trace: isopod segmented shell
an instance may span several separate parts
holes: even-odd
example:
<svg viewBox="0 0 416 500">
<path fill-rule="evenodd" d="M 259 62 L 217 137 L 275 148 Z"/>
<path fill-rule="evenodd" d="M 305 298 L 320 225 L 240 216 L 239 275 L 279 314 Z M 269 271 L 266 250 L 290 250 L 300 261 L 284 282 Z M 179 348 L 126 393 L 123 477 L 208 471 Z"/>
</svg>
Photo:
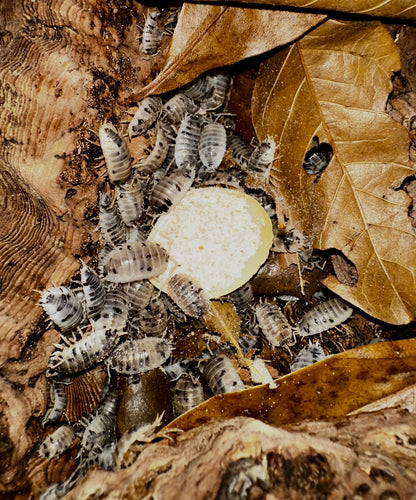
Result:
<svg viewBox="0 0 416 500">
<path fill-rule="evenodd" d="M 291 366 L 291 372 L 293 372 L 317 362 L 325 358 L 325 354 L 321 346 L 318 344 L 309 343 L 309 345 L 304 347 L 298 354 L 295 359 Z"/>
<path fill-rule="evenodd" d="M 251 175 L 260 180 L 264 182 L 268 181 L 275 154 L 276 149 L 276 145 L 274 140 L 272 137 L 268 137 L 259 144 L 253 151 L 248 164 L 248 168 L 247 172 Z"/>
<path fill-rule="evenodd" d="M 209 172 L 201 177 L 200 175 L 200 184 L 203 186 L 219 186 L 241 190 L 244 180 L 240 173 L 235 171 L 234 169 L 229 169 L 231 170 Z"/>
<path fill-rule="evenodd" d="M 82 303 L 72 290 L 64 286 L 57 287 L 52 287 L 44 291 L 40 292 L 41 296 L 40 303 L 46 313 L 53 322 L 64 331 L 69 330 L 80 324 L 84 317 L 84 308 Z"/>
<path fill-rule="evenodd" d="M 201 130 L 201 120 L 196 114 L 186 114 L 181 123 L 177 135 L 175 145 L 175 159 L 176 163 L 179 168 L 189 168 L 194 169 L 197 161 L 199 152 L 198 148 Z"/>
<path fill-rule="evenodd" d="M 204 393 L 201 382 L 198 380 L 193 380 L 191 376 L 187 375 L 184 375 L 177 381 L 173 389 L 173 406 L 176 417 L 192 409 L 200 404 L 204 401 Z"/>
<path fill-rule="evenodd" d="M 155 209 L 159 211 L 167 211 L 177 205 L 185 195 L 192 185 L 195 177 L 195 172 L 193 169 L 185 168 L 172 170 L 159 179 L 159 181 L 154 186 L 150 200 L 150 205 Z"/>
<path fill-rule="evenodd" d="M 256 306 L 255 310 L 258 323 L 264 335 L 272 346 L 279 346 L 286 341 L 292 338 L 295 331 L 295 328 L 291 326 L 280 308 L 277 304 L 265 303 L 261 303 Z"/>
<path fill-rule="evenodd" d="M 159 293 L 150 299 L 147 305 L 138 312 L 138 321 L 140 330 L 148 335 L 155 336 L 160 336 L 164 334 L 166 330 L 169 319 L 169 315 L 164 302 Z"/>
<path fill-rule="evenodd" d="M 141 50 L 144 55 L 149 56 L 155 55 L 158 52 L 161 39 L 162 39 L 163 33 L 159 26 L 159 20 L 161 14 L 159 8 L 155 7 L 157 8 L 148 9 L 146 17 L 142 35 Z"/>
<path fill-rule="evenodd" d="M 157 171 L 161 166 L 165 160 L 169 149 L 169 127 L 160 120 L 157 124 L 157 132 L 155 145 L 149 155 L 134 165 L 138 173 L 143 174 L 151 174 Z"/>
<path fill-rule="evenodd" d="M 115 330 L 121 333 L 124 329 L 127 321 L 129 304 L 127 295 L 120 284 L 119 285 L 107 291 L 105 298 L 104 304 L 94 324 L 96 330 Z"/>
<path fill-rule="evenodd" d="M 161 112 L 162 108 L 162 99 L 158 96 L 149 96 L 144 99 L 140 103 L 138 108 L 135 114 L 128 127 L 128 134 L 130 138 L 140 135 L 147 131 L 156 120 Z"/>
<path fill-rule="evenodd" d="M 123 137 L 118 132 L 116 128 L 110 123 L 104 123 L 99 130 L 99 137 L 101 146 L 107 167 L 109 178 L 112 183 L 125 182 L 129 176 L 131 171 L 131 158 L 127 144 Z"/>
<path fill-rule="evenodd" d="M 333 155 L 333 150 L 331 146 L 327 143 L 320 143 L 318 137 L 314 135 L 313 140 L 313 146 L 310 150 L 306 152 L 303 165 L 304 170 L 309 174 L 313 175 L 321 173 L 328 165 Z"/>
<path fill-rule="evenodd" d="M 252 302 L 254 298 L 251 282 L 249 281 L 233 292 L 224 297 L 224 299 L 231 302 L 237 309 L 241 309 L 245 310 Z"/>
<path fill-rule="evenodd" d="M 253 148 L 240 136 L 236 134 L 231 134 L 227 139 L 227 149 L 231 151 L 232 157 L 233 159 L 241 169 L 247 171 L 248 169 L 250 158 L 253 152 Z"/>
<path fill-rule="evenodd" d="M 187 113 L 195 113 L 198 108 L 196 104 L 189 97 L 182 93 L 176 94 L 163 105 L 163 115 L 169 122 L 173 124 L 177 124 L 181 122 Z"/>
<path fill-rule="evenodd" d="M 107 261 L 104 267 L 105 276 L 108 281 L 119 283 L 124 283 L 141 280 L 155 276 L 162 273 L 166 270 L 168 261 L 168 254 L 159 244 L 147 241 L 132 242 L 125 244 L 115 249 L 110 253 Z"/>
<path fill-rule="evenodd" d="M 39 448 L 39 455 L 44 458 L 48 458 L 49 459 L 61 454 L 68 449 L 75 437 L 74 431 L 70 425 L 63 425 L 57 429 L 44 440 L 41 444 Z"/>
<path fill-rule="evenodd" d="M 82 263 L 80 273 L 85 299 L 87 317 L 91 318 L 97 315 L 101 310 L 103 308 L 106 294 L 104 285 L 95 271 L 83 262 Z"/>
<path fill-rule="evenodd" d="M 208 385 L 214 394 L 222 394 L 228 392 L 236 392 L 245 389 L 245 386 L 233 364 L 227 356 L 222 354 L 211 357 L 205 364 L 204 371 Z"/>
<path fill-rule="evenodd" d="M 113 246 L 117 246 L 125 242 L 127 237 L 127 229 L 118 210 L 114 205 L 112 197 L 110 193 L 100 193 L 99 210 L 99 227 L 101 234 L 106 242 Z"/>
<path fill-rule="evenodd" d="M 202 129 L 199 144 L 199 155 L 202 162 L 206 168 L 210 171 L 216 170 L 222 162 L 226 148 L 226 131 L 223 125 L 217 122 L 208 122 Z"/>
<path fill-rule="evenodd" d="M 66 394 L 65 389 L 63 385 L 55 382 L 51 382 L 50 386 L 50 390 L 51 400 L 53 405 L 47 412 L 44 417 L 42 421 L 42 425 L 43 427 L 52 422 L 55 422 L 59 420 L 64 412 L 66 405 Z"/>
<path fill-rule="evenodd" d="M 140 217 L 142 215 L 144 203 L 144 195 L 141 181 L 137 178 L 133 178 L 122 185 L 117 186 L 116 191 L 116 197 L 118 204 L 121 218 L 126 226 L 132 226 Z"/>
<path fill-rule="evenodd" d="M 186 315 L 197 318 L 198 318 L 210 310 L 210 301 L 208 296 L 204 290 L 192 279 L 188 275 L 181 273 L 173 275 L 169 280 L 167 288 L 167 293 L 172 300 L 184 311 Z"/>
<path fill-rule="evenodd" d="M 133 315 L 147 306 L 152 295 L 154 288 L 150 281 L 146 280 L 136 281 L 130 282 L 124 285 L 124 289 L 127 295 L 129 304 L 129 314 Z"/>
<path fill-rule="evenodd" d="M 228 73 L 222 72 L 216 72 L 218 73 L 209 74 L 208 79 L 209 93 L 200 101 L 200 113 L 203 112 L 215 110 L 223 105 L 229 89 L 231 77 Z"/>
<path fill-rule="evenodd" d="M 300 320 L 297 325 L 301 336 L 305 336 L 314 335 L 323 332 L 340 324 L 347 320 L 351 316 L 353 309 L 339 299 L 335 298 L 324 302 L 320 303 L 305 313 L 305 314 Z"/>
</svg>

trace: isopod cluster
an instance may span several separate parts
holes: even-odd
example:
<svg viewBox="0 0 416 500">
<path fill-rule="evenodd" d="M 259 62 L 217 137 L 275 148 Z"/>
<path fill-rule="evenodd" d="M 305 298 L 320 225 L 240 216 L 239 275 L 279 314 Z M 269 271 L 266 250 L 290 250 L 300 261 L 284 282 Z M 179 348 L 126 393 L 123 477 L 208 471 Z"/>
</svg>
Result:
<svg viewBox="0 0 416 500">
<path fill-rule="evenodd" d="M 246 191 L 260 202 L 272 219 L 275 230 L 272 252 L 297 252 L 304 262 L 311 262 L 312 247 L 306 234 L 294 228 L 281 227 L 276 219 L 273 201 L 266 189 L 277 148 L 272 136 L 250 144 L 234 132 L 235 122 L 225 110 L 232 77 L 224 70 L 203 74 L 174 94 L 147 97 L 140 102 L 126 130 L 109 121 L 100 125 L 98 133 L 109 179 L 98 198 L 98 229 L 103 243 L 95 264 L 80 261 L 80 281 L 67 286 L 53 286 L 40 293 L 40 305 L 62 334 L 49 359 L 47 373 L 50 389 L 50 406 L 41 423 L 52 430 L 39 446 L 38 454 L 47 459 L 58 456 L 71 447 L 77 446 L 77 467 L 66 482 L 49 486 L 42 498 L 58 498 L 66 494 L 93 464 L 108 471 L 123 467 L 123 456 L 133 442 L 149 441 L 163 422 L 160 414 L 153 422 L 143 422 L 121 435 L 116 428 L 118 393 L 121 385 L 138 383 L 140 376 L 152 370 L 162 370 L 170 381 L 174 415 L 178 416 L 202 403 L 208 396 L 243 390 L 246 386 L 228 349 L 220 347 L 205 350 L 191 359 L 176 356 L 174 332 L 182 328 L 202 328 L 201 319 L 211 308 L 207 294 L 190 276 L 178 272 L 170 278 L 166 294 L 155 289 L 149 280 L 165 271 L 170 257 L 163 247 L 146 239 L 157 217 L 175 207 L 191 187 L 216 186 Z M 296 321 L 289 321 L 282 306 L 276 300 L 256 298 L 249 282 L 221 300 L 233 304 L 243 321 L 240 348 L 248 356 L 259 351 L 259 344 L 263 341 L 276 348 L 294 344 L 294 339 L 318 334 L 347 320 L 353 310 L 336 297 L 317 304 Z M 79 375 L 103 365 L 108 375 L 98 406 L 77 422 L 68 422 L 65 416 L 67 402 L 66 389 Z M 149 9 L 141 39 L 141 51 L 148 56 L 155 54 L 162 36 L 157 9 Z M 132 159 L 129 142 L 144 134 L 154 135 L 154 146 L 148 155 Z M 325 354 L 314 343 L 292 366 L 293 371 L 323 358 Z M 256 367 L 267 372 L 264 362 L 256 357 Z M 246 187 L 246 178 L 256 179 L 255 188 Z"/>
</svg>

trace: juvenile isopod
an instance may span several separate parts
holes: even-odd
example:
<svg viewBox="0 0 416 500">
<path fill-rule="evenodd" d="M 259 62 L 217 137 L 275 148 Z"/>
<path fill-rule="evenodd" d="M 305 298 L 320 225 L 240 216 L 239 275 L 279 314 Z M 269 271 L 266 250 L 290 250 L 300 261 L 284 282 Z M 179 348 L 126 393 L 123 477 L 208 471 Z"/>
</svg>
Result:
<svg viewBox="0 0 416 500">
<path fill-rule="evenodd" d="M 87 317 L 92 318 L 98 314 L 104 305 L 105 297 L 106 293 L 104 284 L 95 271 L 83 262 L 82 263 L 80 273 L 81 277 L 81 281 L 83 288 L 85 300 Z"/>
<path fill-rule="evenodd" d="M 202 162 L 206 168 L 210 171 L 216 170 L 222 162 L 226 148 L 226 131 L 223 125 L 218 122 L 208 122 L 202 129 L 199 144 L 199 155 Z"/>
<path fill-rule="evenodd" d="M 128 127 L 128 134 L 130 138 L 143 134 L 149 129 L 156 120 L 160 114 L 162 109 L 162 99 L 158 96 L 149 96 L 142 100 Z"/>
<path fill-rule="evenodd" d="M 274 220 L 273 225 L 273 242 L 271 250 L 278 253 L 300 253 L 309 252 L 311 249 L 311 243 L 306 233 L 294 228 L 280 228 L 278 222 Z"/>
<path fill-rule="evenodd" d="M 124 289 L 127 295 L 129 304 L 129 315 L 135 315 L 139 311 L 146 307 L 152 295 L 154 288 L 150 281 L 146 280 L 141 280 L 132 282 L 124 284 Z"/>
<path fill-rule="evenodd" d="M 126 142 L 122 136 L 118 132 L 116 128 L 110 123 L 104 123 L 99 130 L 99 137 L 101 146 L 107 167 L 110 181 L 113 183 L 125 182 L 129 176 L 131 171 L 131 156 Z"/>
<path fill-rule="evenodd" d="M 138 312 L 138 321 L 140 330 L 151 336 L 161 336 L 165 333 L 169 319 L 169 315 L 164 302 L 159 294 L 151 297 L 147 305 Z"/>
<path fill-rule="evenodd" d="M 255 309 L 257 321 L 264 335 L 271 345 L 276 346 L 281 346 L 286 341 L 293 338 L 296 329 L 290 325 L 287 319 L 278 305 L 265 302 L 257 305 Z"/>
<path fill-rule="evenodd" d="M 171 299 L 175 302 L 186 315 L 197 318 L 198 318 L 210 310 L 210 301 L 208 296 L 201 286 L 187 275 L 182 273 L 178 273 L 173 275 L 169 280 L 167 288 L 167 293 Z"/>
<path fill-rule="evenodd" d="M 328 165 L 333 155 L 333 150 L 331 146 L 327 143 L 320 143 L 318 137 L 314 135 L 313 140 L 313 147 L 306 152 L 303 164 L 303 168 L 307 173 L 312 175 L 316 174 L 320 174 Z"/>
<path fill-rule="evenodd" d="M 297 325 L 301 336 L 305 336 L 314 335 L 323 332 L 340 324 L 347 320 L 351 316 L 353 309 L 339 299 L 335 298 L 324 302 L 320 303 L 305 313 L 305 314 L 300 320 Z"/>
<path fill-rule="evenodd" d="M 39 448 L 39 455 L 44 458 L 48 458 L 49 459 L 54 457 L 60 455 L 67 450 L 72 443 L 75 437 L 74 431 L 70 425 L 62 425 L 51 434 L 49 434 L 41 444 Z"/>
<path fill-rule="evenodd" d="M 106 242 L 113 246 L 117 246 L 125 242 L 127 237 L 127 229 L 116 206 L 114 204 L 112 197 L 110 193 L 100 193 L 99 210 L 99 226 L 100 232 Z"/>
<path fill-rule="evenodd" d="M 183 168 L 170 171 L 158 180 L 154 187 L 150 199 L 150 204 L 156 211 L 167 211 L 177 205 L 185 195 L 192 185 L 195 177 L 195 171 L 192 169 L 186 168 Z"/>
<path fill-rule="evenodd" d="M 147 240 L 125 244 L 111 251 L 107 261 L 104 266 L 104 270 L 107 280 L 112 282 L 121 283 L 136 281 L 155 276 L 162 273 L 166 270 L 168 261 L 168 253 L 158 244 Z"/>
<path fill-rule="evenodd" d="M 199 151 L 199 143 L 201 131 L 201 120 L 196 114 L 186 114 L 181 123 L 177 135 L 175 145 L 175 159 L 176 163 L 179 168 L 188 168 L 195 169 L 196 163 L 198 159 Z"/>
<path fill-rule="evenodd" d="M 227 149 L 231 151 L 232 158 L 239 167 L 245 171 L 248 171 L 249 163 L 250 159 L 253 152 L 253 148 L 240 136 L 234 133 L 227 138 Z"/>
<path fill-rule="evenodd" d="M 64 331 L 68 331 L 78 325 L 84 319 L 84 308 L 82 303 L 72 290 L 64 286 L 57 287 L 52 287 L 44 291 L 40 292 L 41 296 L 40 303 L 46 313 L 55 324 Z"/>
<path fill-rule="evenodd" d="M 66 405 L 66 395 L 64 385 L 54 382 L 50 382 L 50 394 L 53 405 L 47 412 L 44 417 L 42 421 L 42 426 L 44 427 L 48 424 L 59 420 L 64 412 Z"/>
<path fill-rule="evenodd" d="M 245 386 L 233 364 L 227 356 L 222 354 L 211 357 L 205 364 L 204 371 L 208 385 L 214 394 L 222 394 L 228 392 L 236 392 L 245 389 Z"/>
<path fill-rule="evenodd" d="M 309 345 L 306 346 L 299 352 L 294 361 L 291 365 L 291 372 L 293 372 L 317 362 L 325 358 L 325 354 L 322 348 L 319 344 L 314 344 L 310 342 Z"/>
<path fill-rule="evenodd" d="M 163 115 L 169 122 L 173 124 L 177 124 L 181 122 L 187 113 L 193 114 L 197 111 L 198 107 L 189 97 L 182 93 L 177 93 L 163 105 Z"/>
<path fill-rule="evenodd" d="M 141 48 L 142 53 L 147 56 L 153 56 L 158 52 L 163 33 L 159 26 L 160 16 L 161 14 L 159 8 L 155 7 L 157 8 L 148 9 L 146 17 L 142 35 Z"/>
<path fill-rule="evenodd" d="M 255 147 L 250 158 L 247 171 L 250 175 L 263 182 L 267 182 L 269 178 L 274 158 L 276 147 L 273 137 L 268 137 L 260 143 L 257 147 Z"/>
<path fill-rule="evenodd" d="M 221 171 L 209 172 L 202 176 L 202 179 L 200 176 L 200 182 L 202 186 L 219 186 L 241 190 L 244 180 L 240 174 L 234 170 L 227 170 L 225 171 Z"/>
<path fill-rule="evenodd" d="M 121 217 L 125 225 L 130 227 L 139 219 L 142 214 L 144 205 L 144 195 L 142 183 L 136 176 L 122 185 L 117 186 L 116 191 L 116 197 Z"/>
<path fill-rule="evenodd" d="M 218 73 L 209 74 L 208 79 L 209 93 L 200 101 L 200 113 L 215 110 L 222 106 L 224 104 L 230 85 L 231 77 L 228 73 L 220 72 L 216 72 Z"/>
<path fill-rule="evenodd" d="M 169 140 L 169 136 L 170 128 L 162 121 L 157 122 L 157 131 L 155 145 L 149 155 L 135 164 L 138 174 L 151 174 L 157 171 L 161 166 L 165 160 L 168 152 L 170 143 Z"/>
<path fill-rule="evenodd" d="M 115 349 L 107 361 L 108 366 L 119 373 L 126 375 L 133 375 L 143 373 L 159 367 L 169 358 L 172 350 L 171 344 L 163 338 L 153 337 L 148 337 L 141 339 L 129 340 L 123 343 Z"/>
<path fill-rule="evenodd" d="M 120 285 L 108 290 L 106 294 L 104 304 L 99 315 L 95 321 L 94 326 L 95 330 L 115 330 L 121 333 L 124 329 L 127 321 L 129 304 L 128 301 L 128 297 L 121 285 Z"/>
<path fill-rule="evenodd" d="M 184 375 L 177 381 L 173 389 L 173 406 L 176 417 L 195 407 L 202 403 L 205 400 L 204 393 L 201 382 L 198 380 L 193 380 L 191 376 L 187 375 Z"/>
</svg>

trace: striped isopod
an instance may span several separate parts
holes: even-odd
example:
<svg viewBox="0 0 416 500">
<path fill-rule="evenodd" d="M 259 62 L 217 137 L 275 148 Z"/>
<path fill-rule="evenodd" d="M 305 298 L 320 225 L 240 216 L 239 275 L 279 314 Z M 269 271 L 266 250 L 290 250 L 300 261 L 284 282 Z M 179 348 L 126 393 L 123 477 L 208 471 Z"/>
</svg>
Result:
<svg viewBox="0 0 416 500">
<path fill-rule="evenodd" d="M 206 168 L 210 171 L 216 170 L 222 162 L 226 148 L 226 131 L 223 125 L 217 122 L 208 122 L 202 129 L 199 144 L 199 155 L 202 162 Z"/>
<path fill-rule="evenodd" d="M 291 372 L 293 372 L 317 362 L 322 360 L 326 357 L 324 352 L 322 348 L 319 344 L 314 344 L 310 342 L 309 345 L 306 346 L 299 352 L 294 361 L 291 365 Z"/>
<path fill-rule="evenodd" d="M 173 408 L 176 417 L 195 407 L 202 403 L 205 400 L 204 393 L 201 382 L 198 380 L 193 380 L 190 375 L 181 376 L 173 388 Z"/>
<path fill-rule="evenodd" d="M 182 93 L 191 99 L 199 101 L 205 98 L 209 93 L 211 89 L 210 78 L 207 74 L 201 75 L 193 81 L 188 84 L 182 89 Z"/>
<path fill-rule="evenodd" d="M 171 316 L 175 321 L 179 323 L 183 323 L 187 322 L 188 319 L 186 314 L 180 308 L 169 296 L 164 293 L 162 295 L 162 299 L 164 302 L 167 309 Z"/>
<path fill-rule="evenodd" d="M 147 306 L 152 295 L 154 288 L 150 281 L 146 280 L 140 280 L 131 282 L 124 285 L 124 289 L 127 295 L 129 304 L 129 314 L 133 315 Z"/>
<path fill-rule="evenodd" d="M 181 358 L 173 358 L 171 357 L 167 363 L 163 365 L 162 369 L 171 381 L 177 381 L 181 377 L 188 373 L 189 368 L 191 361 L 187 359 Z"/>
<path fill-rule="evenodd" d="M 320 174 L 328 165 L 333 155 L 333 150 L 331 146 L 327 143 L 320 143 L 318 136 L 313 136 L 313 146 L 305 155 L 303 164 L 303 168 L 307 173 L 312 175 L 316 174 Z"/>
<path fill-rule="evenodd" d="M 240 136 L 236 134 L 232 134 L 227 137 L 227 149 L 231 151 L 232 158 L 239 167 L 243 170 L 247 172 L 251 156 L 253 153 L 253 148 Z"/>
<path fill-rule="evenodd" d="M 138 312 L 138 322 L 140 330 L 148 335 L 155 336 L 162 336 L 165 332 L 169 319 L 169 315 L 164 302 L 159 293 L 151 298 L 146 306 Z"/>
<path fill-rule="evenodd" d="M 253 302 L 254 296 L 252 288 L 251 282 L 249 281 L 233 292 L 224 297 L 224 299 L 230 302 L 238 309 L 244 310 Z"/>
<path fill-rule="evenodd" d="M 107 262 L 104 266 L 104 270 L 107 280 L 112 282 L 123 283 L 140 280 L 158 275 L 162 273 L 166 270 L 169 256 L 166 251 L 158 244 L 147 240 L 124 244 L 110 252 Z"/>
<path fill-rule="evenodd" d="M 63 385 L 55 382 L 50 383 L 50 394 L 53 405 L 47 412 L 44 417 L 42 421 L 42 425 L 43 427 L 52 422 L 55 422 L 59 420 L 63 414 L 66 406 L 66 394 L 65 389 Z"/>
<path fill-rule="evenodd" d="M 118 332 L 122 332 L 125 327 L 127 321 L 129 304 L 128 303 L 128 296 L 120 285 L 107 291 L 103 307 L 94 324 L 95 330 L 115 330 Z"/>
<path fill-rule="evenodd" d="M 54 457 L 60 455 L 67 450 L 72 443 L 75 437 L 74 431 L 70 425 L 64 425 L 56 429 L 52 434 L 48 435 L 44 441 L 41 444 L 39 448 L 39 454 L 41 457 L 49 459 Z"/>
<path fill-rule="evenodd" d="M 256 317 L 260 327 L 264 335 L 271 345 L 276 346 L 281 346 L 286 341 L 292 338 L 296 329 L 290 325 L 287 319 L 278 305 L 266 302 L 258 304 L 255 309 Z"/>
<path fill-rule="evenodd" d="M 169 280 L 167 287 L 167 293 L 172 300 L 184 311 L 186 315 L 197 318 L 198 318 L 210 310 L 210 301 L 206 292 L 189 276 L 183 273 L 179 273 L 173 275 Z"/>
<path fill-rule="evenodd" d="M 245 389 L 245 386 L 233 364 L 227 356 L 221 354 L 212 357 L 207 361 L 204 367 L 204 371 L 208 385 L 214 394 L 222 394 L 228 392 L 236 392 Z"/>
<path fill-rule="evenodd" d="M 141 102 L 133 118 L 129 124 L 128 129 L 128 134 L 130 138 L 140 135 L 147 131 L 156 120 L 158 117 L 162 109 L 162 99 L 158 96 L 149 96 L 144 99 Z"/>
<path fill-rule="evenodd" d="M 255 147 L 249 160 L 247 172 L 257 179 L 263 182 L 267 182 L 269 178 L 273 162 L 276 149 L 276 145 L 274 140 L 272 137 L 268 137 L 259 144 L 259 145 Z"/>
<path fill-rule="evenodd" d="M 197 111 L 198 107 L 189 97 L 182 93 L 177 93 L 163 105 L 163 115 L 169 122 L 173 124 L 177 124 L 181 122 L 187 113 L 194 113 Z"/>
<path fill-rule="evenodd" d="M 62 482 L 55 483 L 49 486 L 40 496 L 37 500 L 55 500 L 64 497 L 69 491 L 70 487 L 66 481 Z"/>
<path fill-rule="evenodd" d="M 169 133 L 170 131 L 167 125 L 162 122 L 164 121 L 159 121 L 157 125 L 157 132 L 155 145 L 149 155 L 134 165 L 138 173 L 151 174 L 157 171 L 165 160 L 169 149 Z"/>
<path fill-rule="evenodd" d="M 117 200 L 121 218 L 126 226 L 132 226 L 140 217 L 142 215 L 144 203 L 144 196 L 142 182 L 136 176 L 122 185 L 117 186 L 116 191 L 116 198 Z"/>
<path fill-rule="evenodd" d="M 82 303 L 72 290 L 64 286 L 55 287 L 55 286 L 41 292 L 40 304 L 43 308 L 45 312 L 54 323 L 64 331 L 70 330 L 79 324 L 84 318 L 84 308 Z"/>
<path fill-rule="evenodd" d="M 276 206 L 275 202 L 272 197 L 267 194 L 263 192 L 259 193 L 254 191 L 250 193 L 252 197 L 254 197 L 264 209 L 269 217 L 271 219 L 275 220 L 276 218 Z"/>
<path fill-rule="evenodd" d="M 143 373 L 159 367 L 169 358 L 172 348 L 171 344 L 163 338 L 155 337 L 148 337 L 141 339 L 129 340 L 123 343 L 116 348 L 106 362 L 109 367 L 122 374 L 127 375 L 133 375 Z"/>
<path fill-rule="evenodd" d="M 234 188 L 240 190 L 242 189 L 244 179 L 241 177 L 240 172 L 236 172 L 233 168 L 232 170 L 209 172 L 203 176 L 200 182 L 202 186 L 221 186 L 225 187 Z"/>
<path fill-rule="evenodd" d="M 99 210 L 99 226 L 100 232 L 106 242 L 113 246 L 117 246 L 125 242 L 127 237 L 127 229 L 118 210 L 114 205 L 112 197 L 110 193 L 100 193 Z"/>
<path fill-rule="evenodd" d="M 107 167 L 109 178 L 112 183 L 125 182 L 129 176 L 131 171 L 131 156 L 126 142 L 111 123 L 104 123 L 99 130 L 99 137 L 101 146 Z"/>
<path fill-rule="evenodd" d="M 194 169 L 198 159 L 199 151 L 199 144 L 201 129 L 201 122 L 199 117 L 194 114 L 186 114 L 179 127 L 175 144 L 175 160 L 178 167 L 183 168 L 185 167 Z"/>
<path fill-rule="evenodd" d="M 103 308 L 106 294 L 104 285 L 103 283 L 95 271 L 83 262 L 82 263 L 80 273 L 81 277 L 81 281 L 83 288 L 85 300 L 87 317 L 91 318 L 97 315 L 101 310 Z"/>
<path fill-rule="evenodd" d="M 158 211 L 167 211 L 177 205 L 182 199 L 191 187 L 195 177 L 195 172 L 193 169 L 185 168 L 172 170 L 159 179 L 159 180 L 154 187 L 150 199 L 150 204 L 152 208 Z"/>
<path fill-rule="evenodd" d="M 200 105 L 200 113 L 217 109 L 223 105 L 227 95 L 230 85 L 231 77 L 229 74 L 222 72 L 219 72 L 208 75 L 208 81 L 209 91 L 207 95 L 201 100 Z"/>
<path fill-rule="evenodd" d="M 114 419 L 113 417 L 95 412 L 87 417 L 85 417 L 79 422 L 85 426 L 81 442 L 81 451 L 86 454 L 90 452 L 94 446 L 104 447 L 109 440 L 114 430 Z"/>
<path fill-rule="evenodd" d="M 320 303 L 305 313 L 298 323 L 299 333 L 302 336 L 314 335 L 323 332 L 340 324 L 347 320 L 351 316 L 353 309 L 339 299 L 335 298 L 324 302 Z"/>
<path fill-rule="evenodd" d="M 142 53 L 147 56 L 151 56 L 156 54 L 158 52 L 163 33 L 159 26 L 159 20 L 161 14 L 159 8 L 155 7 L 157 8 L 148 9 L 147 14 L 145 18 L 145 22 L 142 35 L 141 48 Z"/>
</svg>

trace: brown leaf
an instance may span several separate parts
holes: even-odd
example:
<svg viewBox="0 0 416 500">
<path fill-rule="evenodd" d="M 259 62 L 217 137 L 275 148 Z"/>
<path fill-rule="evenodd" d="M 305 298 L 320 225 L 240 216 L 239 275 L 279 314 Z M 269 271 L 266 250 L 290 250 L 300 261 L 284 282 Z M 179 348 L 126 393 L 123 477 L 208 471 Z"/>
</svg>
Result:
<svg viewBox="0 0 416 500">
<path fill-rule="evenodd" d="M 339 418 L 363 406 L 416 383 L 416 339 L 379 343 L 351 350 L 328 358 L 277 380 L 278 388 L 270 389 L 267 384 L 236 393 L 229 393 L 211 398 L 191 411 L 173 421 L 169 426 L 186 430 L 216 418 L 225 419 L 237 416 L 250 416 L 276 426 L 312 419 Z"/>
<path fill-rule="evenodd" d="M 243 3 L 293 7 L 298 8 L 315 9 L 316 11 L 327 10 L 331 10 L 358 14 L 362 14 L 366 16 L 389 17 L 411 20 L 416 20 L 416 2 L 407 0 L 389 0 L 383 1 L 361 0 L 315 0 L 313 1 L 307 0 L 240 0 Z M 221 0 L 222 4 L 227 3 L 227 0 Z"/>
<path fill-rule="evenodd" d="M 409 323 L 416 315 L 415 236 L 407 213 L 410 200 L 403 190 L 395 190 L 412 171 L 408 166 L 408 137 L 406 131 L 385 113 L 385 103 L 391 87 L 391 71 L 400 69 L 398 55 L 392 39 L 380 23 L 370 23 L 328 21 L 298 42 L 262 64 L 253 94 L 253 121 L 260 140 L 269 135 L 273 135 L 279 148 L 279 157 L 272 172 L 271 183 L 276 192 L 284 196 L 290 208 L 291 224 L 297 224 L 305 230 L 316 247 L 322 250 L 337 248 L 357 267 L 358 281 L 354 287 L 342 284 L 333 276 L 323 281 L 331 290 L 378 319 L 395 324 Z M 332 146 L 335 155 L 318 180 L 302 168 L 305 155 L 312 146 L 313 135 Z"/>
<path fill-rule="evenodd" d="M 141 99 L 151 93 L 163 93 L 188 83 L 205 71 L 234 63 L 241 60 L 267 51 L 275 47 L 283 45 L 297 38 L 326 17 L 316 14 L 307 14 L 265 9 L 249 9 L 234 7 L 189 4 L 185 3 L 181 11 L 164 68 L 158 76 L 132 99 Z"/>
</svg>

